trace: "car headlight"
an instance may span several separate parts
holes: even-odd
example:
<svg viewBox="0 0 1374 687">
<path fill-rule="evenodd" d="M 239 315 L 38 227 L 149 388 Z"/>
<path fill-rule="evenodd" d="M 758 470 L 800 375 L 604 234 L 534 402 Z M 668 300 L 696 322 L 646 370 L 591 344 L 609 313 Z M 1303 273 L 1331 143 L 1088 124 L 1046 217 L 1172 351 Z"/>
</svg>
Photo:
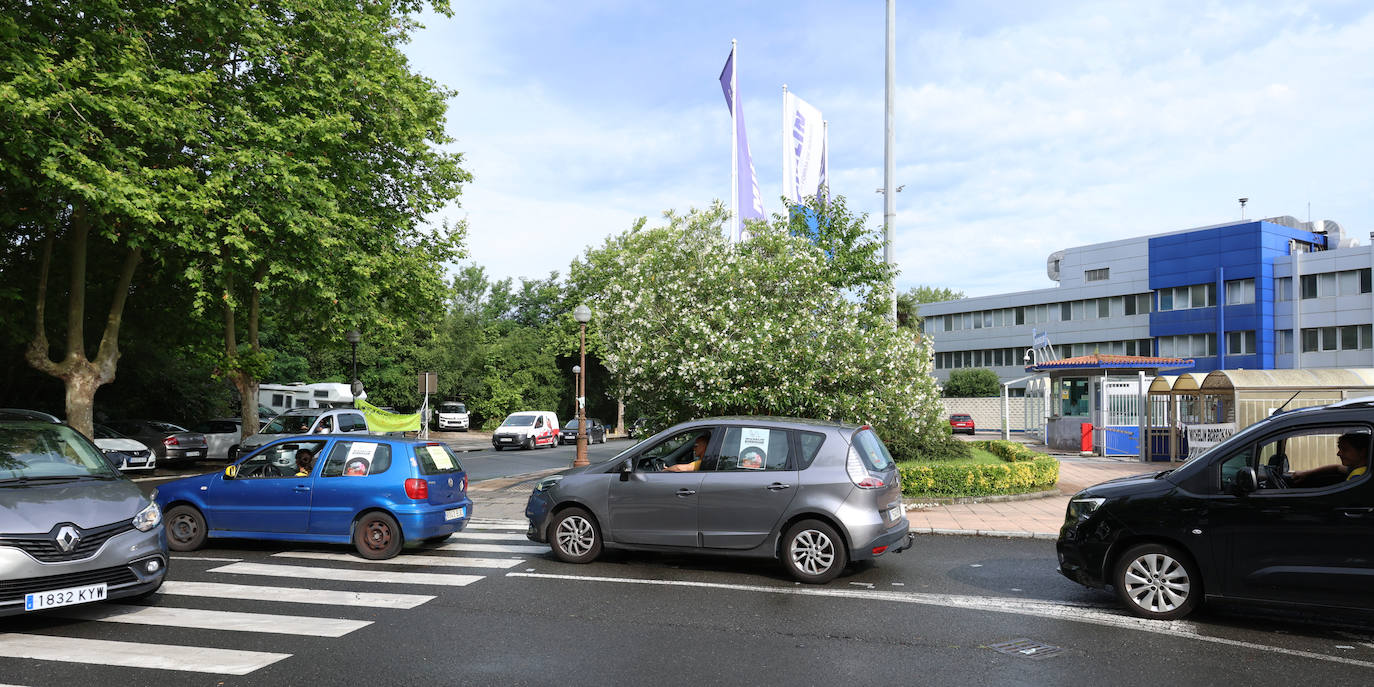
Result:
<svg viewBox="0 0 1374 687">
<path fill-rule="evenodd" d="M 1086 517 L 1097 510 L 1106 500 L 1104 497 L 1078 497 L 1070 500 L 1067 511 L 1067 518 L 1071 520 L 1078 520 Z"/>
<path fill-rule="evenodd" d="M 555 486 L 563 479 L 563 475 L 553 475 L 542 479 L 536 483 L 534 490 L 536 492 L 541 492 L 550 490 Z"/>
<path fill-rule="evenodd" d="M 133 519 L 133 524 L 138 530 L 146 532 L 158 526 L 161 522 L 161 512 L 156 502 L 151 502 L 148 506 L 141 510 Z"/>
</svg>

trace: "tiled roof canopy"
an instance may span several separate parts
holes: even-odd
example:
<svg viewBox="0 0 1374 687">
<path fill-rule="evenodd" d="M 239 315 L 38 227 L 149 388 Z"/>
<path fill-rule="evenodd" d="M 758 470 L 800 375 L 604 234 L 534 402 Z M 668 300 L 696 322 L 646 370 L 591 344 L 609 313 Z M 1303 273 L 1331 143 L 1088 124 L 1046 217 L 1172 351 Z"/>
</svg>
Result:
<svg viewBox="0 0 1374 687">
<path fill-rule="evenodd" d="M 1191 359 L 1167 358 L 1161 357 L 1100 354 L 1089 355 L 1044 362 L 1026 367 L 1026 371 L 1040 371 L 1074 369 L 1175 369 L 1192 367 L 1195 361 Z"/>
</svg>

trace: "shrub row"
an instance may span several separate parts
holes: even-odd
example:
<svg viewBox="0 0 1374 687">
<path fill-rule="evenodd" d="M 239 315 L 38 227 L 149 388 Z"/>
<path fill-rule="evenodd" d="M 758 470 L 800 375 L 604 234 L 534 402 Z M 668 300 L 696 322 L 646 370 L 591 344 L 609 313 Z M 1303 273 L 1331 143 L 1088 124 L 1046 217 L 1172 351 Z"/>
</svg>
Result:
<svg viewBox="0 0 1374 687">
<path fill-rule="evenodd" d="M 1031 461 L 1044 456 L 1032 450 L 1024 445 L 1017 442 L 1002 440 L 987 440 L 989 441 L 972 442 L 975 446 L 994 454 L 1009 462 L 1016 462 Z"/>
<path fill-rule="evenodd" d="M 910 462 L 898 464 L 903 494 L 907 496 L 928 495 L 947 497 L 959 497 L 1027 493 L 1052 489 L 1057 483 L 1059 472 L 1059 462 L 1051 457 L 1037 454 L 1036 458 L 998 464 L 950 464 Z"/>
</svg>

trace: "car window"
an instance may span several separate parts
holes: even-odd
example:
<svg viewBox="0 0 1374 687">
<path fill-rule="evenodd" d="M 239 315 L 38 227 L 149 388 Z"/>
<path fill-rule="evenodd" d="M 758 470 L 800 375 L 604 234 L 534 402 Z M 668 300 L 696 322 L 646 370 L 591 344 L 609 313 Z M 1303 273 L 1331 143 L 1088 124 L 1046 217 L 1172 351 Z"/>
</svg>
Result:
<svg viewBox="0 0 1374 687">
<path fill-rule="evenodd" d="M 786 469 L 790 448 L 789 430 L 752 427 L 729 427 L 726 431 L 716 461 L 716 471 L 774 471 Z"/>
<path fill-rule="evenodd" d="M 279 415 L 266 425 L 260 432 L 266 434 L 301 434 L 309 431 L 315 417 L 308 415 Z"/>
<path fill-rule="evenodd" d="M 152 422 L 151 425 L 159 431 L 170 433 L 186 432 L 187 430 L 180 426 L 169 423 L 156 422 Z"/>
<path fill-rule="evenodd" d="M 1263 438 L 1255 444 L 1252 460 L 1241 450 L 1221 462 L 1218 481 L 1223 494 L 1235 486 L 1235 472 L 1242 467 L 1253 467 L 1256 471 L 1260 489 L 1312 490 L 1361 481 L 1367 478 L 1369 463 L 1371 426 L 1347 424 L 1298 428 Z"/>
<path fill-rule="evenodd" d="M 864 428 L 855 433 L 852 446 L 869 469 L 879 471 L 887 470 L 893 462 L 890 454 L 883 443 L 872 429 Z"/>
<path fill-rule="evenodd" d="M 361 414 L 355 413 L 345 413 L 338 416 L 341 432 L 346 432 L 367 431 L 367 426 L 365 420 Z"/>
<path fill-rule="evenodd" d="M 1255 466 L 1253 444 L 1237 447 L 1233 453 L 1218 463 L 1220 493 L 1230 493 L 1234 489 L 1236 482 L 1236 474 L 1244 468 Z"/>
<path fill-rule="evenodd" d="M 289 441 L 271 445 L 253 454 L 238 464 L 237 479 L 248 479 L 290 478 L 295 476 L 297 469 L 297 451 L 308 451 L 312 462 L 316 459 L 324 445 L 323 441 Z"/>
<path fill-rule="evenodd" d="M 705 435 L 709 437 L 710 430 L 702 428 L 698 428 L 681 432 L 664 439 L 641 453 L 636 460 L 637 469 L 651 471 L 660 470 L 664 467 L 693 462 L 690 456 L 693 455 L 693 444 L 698 436 Z"/>
<path fill-rule="evenodd" d="M 426 475 L 446 474 L 463 471 L 463 467 L 455 454 L 446 445 L 436 443 L 414 447 L 421 474 Z"/>
<path fill-rule="evenodd" d="M 95 437 L 103 439 L 114 439 L 125 438 L 123 435 L 106 426 L 98 425 L 94 426 Z"/>
<path fill-rule="evenodd" d="M 802 431 L 798 433 L 800 441 L 801 450 L 799 464 L 799 469 L 805 469 L 809 467 L 814 460 L 819 450 L 825 439 L 825 435 L 819 433 Z"/>
<path fill-rule="evenodd" d="M 384 473 L 391 467 L 391 448 L 389 444 L 367 441 L 341 441 L 336 443 L 329 453 L 329 457 L 321 472 L 321 477 L 348 477 L 372 475 Z"/>
<path fill-rule="evenodd" d="M 119 474 L 90 443 L 70 427 L 42 422 L 13 422 L 0 426 L 0 482 L 43 477 L 113 477 Z"/>
</svg>

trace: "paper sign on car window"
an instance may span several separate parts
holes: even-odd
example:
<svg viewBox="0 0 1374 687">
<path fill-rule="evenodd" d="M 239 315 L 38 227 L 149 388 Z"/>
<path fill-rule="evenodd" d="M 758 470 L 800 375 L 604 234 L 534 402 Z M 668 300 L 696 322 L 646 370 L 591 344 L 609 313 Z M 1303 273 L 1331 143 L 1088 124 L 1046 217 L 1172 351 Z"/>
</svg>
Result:
<svg viewBox="0 0 1374 687">
<path fill-rule="evenodd" d="M 434 446 L 426 446 L 421 448 L 429 457 L 436 468 L 440 470 L 449 470 L 453 468 L 453 464 L 448 454 L 444 451 L 442 447 Z"/>
<path fill-rule="evenodd" d="M 770 430 L 766 429 L 742 427 L 739 452 L 739 467 L 743 469 L 763 470 L 767 461 L 767 448 L 770 434 Z"/>
<path fill-rule="evenodd" d="M 370 461 L 377 449 L 378 444 L 366 442 L 354 442 L 350 448 L 347 459 L 362 458 Z"/>
</svg>

